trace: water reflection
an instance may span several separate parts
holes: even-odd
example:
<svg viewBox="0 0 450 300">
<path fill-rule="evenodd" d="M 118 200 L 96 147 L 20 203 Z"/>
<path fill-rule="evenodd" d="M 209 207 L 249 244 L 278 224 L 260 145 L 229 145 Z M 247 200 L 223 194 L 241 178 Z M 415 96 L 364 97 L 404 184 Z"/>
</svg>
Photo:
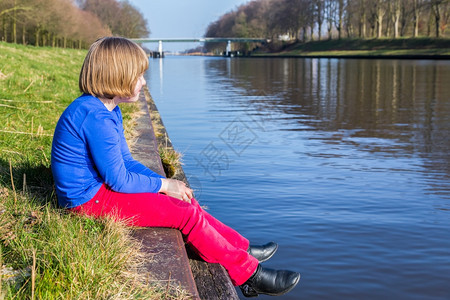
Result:
<svg viewBox="0 0 450 300">
<path fill-rule="evenodd" d="M 152 61 L 149 85 L 173 142 L 184 155 L 184 169 L 193 185 L 201 190 L 200 200 L 210 208 L 211 213 L 256 242 L 276 241 L 280 243 L 279 253 L 266 263 L 268 267 L 296 269 L 302 273 L 301 285 L 281 299 L 444 299 L 449 294 L 450 242 L 447 237 L 450 219 L 448 143 L 449 131 L 449 93 L 450 63 L 429 61 L 308 59 L 240 59 L 175 57 L 165 59 L 162 68 L 157 61 Z M 229 128 L 243 129 L 243 139 L 227 140 Z M 227 159 L 222 161 L 222 153 Z"/>
<path fill-rule="evenodd" d="M 446 61 L 317 59 L 279 59 L 267 60 L 254 58 L 234 60 L 205 60 L 205 70 L 214 70 L 214 78 L 222 77 L 230 79 L 235 88 L 240 88 L 247 99 L 240 104 L 244 106 L 250 105 L 247 97 L 251 97 L 252 108 L 269 117 L 273 117 L 273 111 L 279 111 L 286 120 L 284 130 L 309 130 L 317 131 L 318 137 L 322 142 L 332 145 L 337 143 L 350 145 L 364 151 L 377 155 L 421 158 L 425 169 L 435 183 L 429 188 L 449 198 L 450 158 L 447 152 L 450 148 L 450 124 L 449 120 L 450 108 L 450 62 Z M 234 104 L 239 104 L 239 100 L 233 99 Z"/>
</svg>

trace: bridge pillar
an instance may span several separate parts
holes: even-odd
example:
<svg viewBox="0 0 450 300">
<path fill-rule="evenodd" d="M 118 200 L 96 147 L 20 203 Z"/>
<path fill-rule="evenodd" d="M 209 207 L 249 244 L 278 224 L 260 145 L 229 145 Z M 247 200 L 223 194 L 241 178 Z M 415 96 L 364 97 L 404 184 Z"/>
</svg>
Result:
<svg viewBox="0 0 450 300">
<path fill-rule="evenodd" d="M 153 53 L 153 58 L 163 58 L 164 56 L 162 42 L 163 41 L 159 40 L 158 45 L 158 50 L 154 52 Z"/>
<path fill-rule="evenodd" d="M 163 46 L 163 44 L 161 40 L 158 42 L 158 49 L 159 57 L 162 58 L 164 57 Z"/>
<path fill-rule="evenodd" d="M 226 55 L 227 57 L 231 55 L 231 42 L 232 41 L 228 40 L 226 48 Z"/>
</svg>

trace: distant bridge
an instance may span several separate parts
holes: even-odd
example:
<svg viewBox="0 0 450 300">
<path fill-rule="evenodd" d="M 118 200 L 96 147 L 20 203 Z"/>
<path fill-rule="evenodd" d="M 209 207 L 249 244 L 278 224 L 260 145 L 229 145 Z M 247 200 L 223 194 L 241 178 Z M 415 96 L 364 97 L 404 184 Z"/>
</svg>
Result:
<svg viewBox="0 0 450 300">
<path fill-rule="evenodd" d="M 133 41 L 137 43 L 141 43 L 172 42 L 254 42 L 258 43 L 258 42 L 262 43 L 269 42 L 269 40 L 268 39 L 260 38 L 228 38 L 224 37 L 222 38 L 151 38 L 153 39 L 147 38 L 142 38 L 130 39 Z"/>
<path fill-rule="evenodd" d="M 254 43 L 267 43 L 271 41 L 269 39 L 261 38 L 235 38 L 233 37 L 229 38 L 223 37 L 218 38 L 158 38 L 142 38 L 130 39 L 137 43 L 159 43 L 158 51 L 154 57 L 163 57 L 163 42 L 173 42 L 184 43 L 182 42 L 190 43 L 194 42 L 213 43 L 227 43 L 226 51 L 225 52 L 228 57 L 231 52 L 231 42 L 243 43 L 247 42 Z"/>
</svg>

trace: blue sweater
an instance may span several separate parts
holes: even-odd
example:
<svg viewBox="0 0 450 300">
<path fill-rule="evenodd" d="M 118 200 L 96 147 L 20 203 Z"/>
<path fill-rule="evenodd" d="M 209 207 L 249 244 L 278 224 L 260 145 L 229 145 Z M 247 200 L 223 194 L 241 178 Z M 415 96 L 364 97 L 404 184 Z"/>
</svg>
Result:
<svg viewBox="0 0 450 300">
<path fill-rule="evenodd" d="M 123 133 L 123 124 L 121 112 L 117 105 L 113 111 L 109 111 L 99 99 L 90 95 L 84 94 L 71 103 L 63 113 L 57 124 L 53 139 L 51 158 L 51 165 L 59 204 L 63 207 L 72 208 L 80 205 L 92 199 L 104 183 L 116 192 L 127 193 L 141 193 L 145 192 L 154 193 L 158 192 L 161 186 L 161 176 L 132 158 Z"/>
</svg>

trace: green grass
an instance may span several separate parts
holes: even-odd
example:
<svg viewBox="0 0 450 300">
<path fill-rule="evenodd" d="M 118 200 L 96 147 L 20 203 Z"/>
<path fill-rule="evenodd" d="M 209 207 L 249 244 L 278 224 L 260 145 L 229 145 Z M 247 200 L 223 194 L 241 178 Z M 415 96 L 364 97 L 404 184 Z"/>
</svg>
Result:
<svg viewBox="0 0 450 300">
<path fill-rule="evenodd" d="M 255 54 L 256 55 L 283 56 L 376 56 L 380 57 L 387 56 L 433 56 L 437 55 L 446 56 L 450 56 L 450 39 L 414 38 L 410 38 L 386 39 L 351 39 L 331 40 L 313 41 L 305 43 L 296 43 L 282 46 L 278 51 L 269 53 L 262 51 Z"/>
<path fill-rule="evenodd" d="M 7 276 L 0 276 L 0 299 L 97 299 L 183 299 L 183 294 L 166 287 L 160 288 L 157 283 L 148 285 L 138 274 L 139 260 L 139 245 L 131 239 L 129 229 L 125 224 L 107 219 L 94 219 L 73 215 L 57 207 L 50 167 L 50 155 L 53 130 L 61 113 L 80 93 L 78 89 L 78 76 L 86 51 L 28 47 L 0 42 L 0 270 L 11 270 L 18 278 L 7 282 Z M 126 105 L 121 107 L 124 114 L 125 127 L 133 123 L 133 114 L 138 111 L 137 105 Z M 131 136 L 133 131 L 127 130 L 127 137 Z"/>
<path fill-rule="evenodd" d="M 78 74 L 87 51 L 47 48 L 26 47 L 19 45 L 0 43 L 0 71 L 4 76 L 0 75 L 0 183 L 4 184 L 9 180 L 8 163 L 11 159 L 19 184 L 22 180 L 22 172 L 24 168 L 33 173 L 37 171 L 39 179 L 31 176 L 29 184 L 34 183 L 35 178 L 42 184 L 43 169 L 49 168 L 52 136 L 57 121 L 62 112 L 80 93 L 78 89 Z M 137 105 L 123 105 L 124 122 L 132 122 L 131 114 L 138 110 Z M 129 129 L 127 135 L 131 135 Z M 26 174 L 28 178 L 31 174 Z"/>
<path fill-rule="evenodd" d="M 81 63 L 86 52 L 80 51 L 29 47 L 0 43 L 0 71 L 3 75 L 0 83 L 0 183 L 4 185 L 8 182 L 9 175 L 8 162 L 12 162 L 18 184 L 22 179 L 22 175 L 25 169 L 31 172 L 27 176 L 31 185 L 36 178 L 39 184 L 43 180 L 48 180 L 48 172 L 44 172 L 50 165 L 50 152 L 53 130 L 62 111 L 78 94 L 77 79 Z"/>
<path fill-rule="evenodd" d="M 450 56 L 450 49 L 416 49 L 412 50 L 341 50 L 319 51 L 310 52 L 300 51 L 281 52 L 278 56 L 289 56 L 293 55 L 306 56 L 343 56 L 341 57 L 350 56 L 369 56 L 378 57 L 401 56 L 406 57 L 421 56 L 425 56 L 446 55 Z"/>
</svg>

